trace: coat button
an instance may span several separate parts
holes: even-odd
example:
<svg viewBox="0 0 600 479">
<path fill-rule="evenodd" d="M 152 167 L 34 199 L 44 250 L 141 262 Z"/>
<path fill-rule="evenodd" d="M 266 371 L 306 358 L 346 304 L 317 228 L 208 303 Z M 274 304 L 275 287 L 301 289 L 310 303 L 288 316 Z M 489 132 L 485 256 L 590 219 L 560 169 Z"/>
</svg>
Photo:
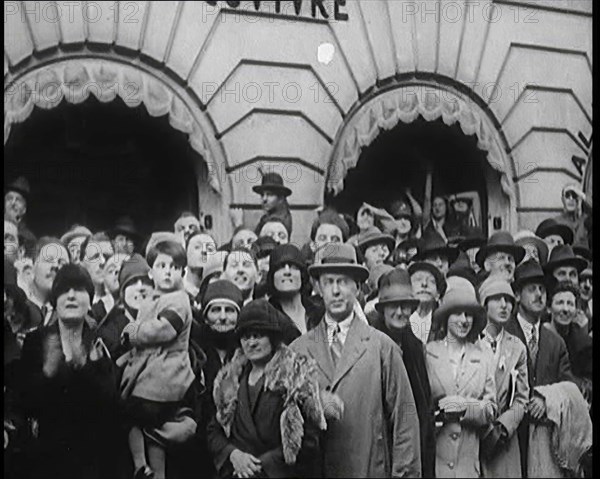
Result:
<svg viewBox="0 0 600 479">
<path fill-rule="evenodd" d="M 331 389 L 331 386 L 326 386 L 325 390 L 328 391 L 332 390 Z"/>
<path fill-rule="evenodd" d="M 449 436 L 454 440 L 457 440 L 459 436 L 458 433 L 453 433 Z"/>
<path fill-rule="evenodd" d="M 449 468 L 452 469 L 454 468 L 454 464 L 453 462 L 449 462 L 448 465 Z"/>
</svg>

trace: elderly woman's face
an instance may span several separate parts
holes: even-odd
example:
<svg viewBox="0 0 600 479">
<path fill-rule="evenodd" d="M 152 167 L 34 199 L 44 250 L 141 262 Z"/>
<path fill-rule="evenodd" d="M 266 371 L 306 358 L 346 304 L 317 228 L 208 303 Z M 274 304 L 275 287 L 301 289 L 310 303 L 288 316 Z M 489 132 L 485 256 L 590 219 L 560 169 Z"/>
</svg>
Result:
<svg viewBox="0 0 600 479">
<path fill-rule="evenodd" d="M 243 351 L 246 357 L 252 362 L 267 362 L 271 356 L 272 348 L 269 337 L 260 332 L 249 331 L 242 336 L 240 342 Z"/>
<path fill-rule="evenodd" d="M 88 292 L 84 289 L 76 289 L 72 288 L 58 296 L 56 304 L 56 308 L 59 319 L 63 321 L 74 321 L 83 320 L 90 308 L 90 298 Z"/>
<path fill-rule="evenodd" d="M 457 340 L 465 340 L 471 330 L 473 323 L 473 316 L 465 312 L 458 313 L 454 313 L 449 315 L 447 329 L 448 327 L 448 335 Z"/>
<path fill-rule="evenodd" d="M 224 301 L 221 302 L 217 301 L 212 303 L 207 312 L 206 317 L 206 321 L 209 327 L 213 330 L 220 333 L 225 333 L 233 330 L 237 324 L 238 316 L 238 311 L 231 303 Z"/>
</svg>

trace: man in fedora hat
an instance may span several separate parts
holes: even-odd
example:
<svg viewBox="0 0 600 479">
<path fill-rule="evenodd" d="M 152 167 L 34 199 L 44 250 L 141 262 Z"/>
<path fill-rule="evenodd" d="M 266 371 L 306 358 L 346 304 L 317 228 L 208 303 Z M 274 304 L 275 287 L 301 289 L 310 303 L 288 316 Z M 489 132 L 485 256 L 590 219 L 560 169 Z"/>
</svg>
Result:
<svg viewBox="0 0 600 479">
<path fill-rule="evenodd" d="M 414 396 L 420 427 L 421 460 L 422 466 L 422 477 L 434 477 L 434 463 L 433 459 L 435 448 L 433 409 L 430 386 L 426 368 L 424 352 L 424 345 L 414 334 L 410 326 L 409 319 L 419 305 L 419 300 L 414 297 L 408 272 L 403 269 L 395 269 L 381 276 L 378 301 L 375 305 L 378 316 L 372 323 L 373 327 L 384 333 L 400 346 L 409 379 Z"/>
<path fill-rule="evenodd" d="M 450 264 L 454 262 L 458 255 L 459 251 L 456 247 L 448 246 L 444 240 L 436 231 L 425 233 L 421 239 L 419 244 L 418 253 L 414 258 L 415 261 L 423 261 L 432 264 L 441 271 L 443 275 L 447 274 Z"/>
<path fill-rule="evenodd" d="M 184 247 L 185 247 L 190 237 L 195 234 L 203 231 L 199 220 L 196 215 L 188 211 L 183 211 L 174 224 L 174 233 L 181 235 L 182 243 Z"/>
<path fill-rule="evenodd" d="M 516 265 L 520 263 L 525 255 L 525 251 L 523 247 L 516 245 L 512 235 L 506 231 L 498 231 L 491 236 L 486 245 L 482 246 L 476 256 L 477 263 L 489 276 L 498 275 L 508 282 L 512 282 Z"/>
<path fill-rule="evenodd" d="M 122 216 L 115 222 L 115 226 L 107 233 L 113 242 L 115 253 L 131 255 L 139 245 L 141 237 L 131 218 L 126 216 Z"/>
<path fill-rule="evenodd" d="M 498 409 L 499 417 L 488 428 L 484 434 L 481 444 L 482 454 L 482 466 L 485 477 L 520 477 L 521 471 L 519 446 L 516 431 L 524 416 L 529 397 L 529 385 L 527 371 L 527 354 L 525 346 L 520 339 L 506 331 L 505 327 L 511 316 L 516 303 L 516 299 L 509 283 L 496 276 L 491 276 L 484 281 L 479 289 L 479 295 L 482 306 L 486 309 L 487 324 L 481 336 L 481 345 L 490 351 L 493 361 Z"/>
<path fill-rule="evenodd" d="M 288 202 L 286 198 L 292 194 L 292 190 L 285 186 L 282 178 L 278 173 L 271 172 L 263 174 L 261 184 L 253 187 L 253 191 L 261 196 L 262 207 L 265 212 L 259 221 L 255 231 L 260 232 L 268 217 L 278 217 L 284 224 L 289 235 L 291 235 L 292 227 L 292 219 Z"/>
<path fill-rule="evenodd" d="M 575 255 L 570 245 L 560 245 L 552 249 L 548 262 L 545 267 L 545 271 L 550 277 L 559 282 L 564 281 L 569 281 L 576 286 L 579 286 L 579 273 L 583 271 L 587 265 L 587 261 L 584 259 Z"/>
<path fill-rule="evenodd" d="M 25 220 L 29 198 L 31 193 L 29 183 L 25 177 L 18 177 L 4 187 L 4 219 L 12 222 L 17 225 L 21 244 L 22 244 L 27 252 L 31 253 L 37 240 L 34 234 L 30 231 L 26 225 Z"/>
<path fill-rule="evenodd" d="M 357 317 L 354 307 L 360 284 L 368 278 L 368 269 L 358 263 L 355 249 L 346 243 L 327 246 L 327 254 L 319 255 L 316 262 L 309 269 L 309 274 L 316 278 L 324 301 L 326 313 L 319 325 L 292 343 L 292 349 L 315 359 L 318 365 L 318 379 L 321 387 L 338 395 L 344 403 L 344 413 L 342 419 L 328 426 L 320 457 L 320 477 L 418 477 L 421 473 L 419 426 L 413 394 L 400 349 L 390 338 L 368 325 Z"/>
<path fill-rule="evenodd" d="M 549 254 L 555 246 L 563 244 L 573 244 L 574 233 L 571 227 L 566 224 L 558 222 L 555 218 L 550 218 L 541 222 L 536 229 L 535 234 L 546 242 Z"/>
<path fill-rule="evenodd" d="M 517 314 L 506 323 L 506 330 L 520 339 L 527 348 L 528 359 L 527 364 L 530 393 L 535 386 L 551 384 L 563 381 L 573 381 L 570 363 L 565 342 L 560 336 L 545 327 L 541 327 L 541 318 L 546 309 L 547 296 L 546 285 L 546 277 L 540 265 L 532 259 L 521 264 L 516 268 L 513 288 L 517 302 Z M 529 423 L 544 419 L 546 407 L 544 399 L 540 396 L 531 394 L 527 407 L 527 413 L 518 430 L 521 459 L 522 476 L 527 478 Z"/>
</svg>

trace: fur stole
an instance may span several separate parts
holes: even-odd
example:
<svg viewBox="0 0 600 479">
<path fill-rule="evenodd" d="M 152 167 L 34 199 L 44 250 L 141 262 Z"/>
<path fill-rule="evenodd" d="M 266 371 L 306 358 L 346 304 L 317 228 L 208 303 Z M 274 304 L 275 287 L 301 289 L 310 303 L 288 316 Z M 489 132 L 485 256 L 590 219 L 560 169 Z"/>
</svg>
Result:
<svg viewBox="0 0 600 479">
<path fill-rule="evenodd" d="M 264 389 L 281 394 L 284 401 L 284 407 L 280 419 L 280 426 L 283 452 L 286 465 L 294 464 L 301 445 L 304 432 L 304 422 L 309 421 L 323 431 L 327 429 L 327 419 L 340 419 L 343 411 L 343 403 L 337 395 L 320 389 L 318 384 L 315 360 L 296 353 L 286 346 L 282 345 L 267 365 L 264 374 Z M 231 361 L 220 370 L 215 380 L 213 393 L 216 409 L 216 419 L 223 428 L 227 437 L 229 437 L 237 405 L 237 398 L 241 375 L 248 360 L 241 349 L 237 349 Z"/>
</svg>

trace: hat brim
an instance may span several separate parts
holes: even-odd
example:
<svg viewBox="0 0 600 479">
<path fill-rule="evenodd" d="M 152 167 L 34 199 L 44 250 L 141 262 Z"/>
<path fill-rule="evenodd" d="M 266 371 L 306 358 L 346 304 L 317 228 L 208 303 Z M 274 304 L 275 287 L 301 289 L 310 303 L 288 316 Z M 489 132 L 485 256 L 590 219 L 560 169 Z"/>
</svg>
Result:
<svg viewBox="0 0 600 479">
<path fill-rule="evenodd" d="M 415 255 L 414 260 L 419 261 L 423 261 L 428 256 L 435 254 L 439 254 L 444 256 L 448 258 L 449 264 L 453 263 L 457 258 L 459 254 L 459 249 L 455 247 L 447 246 L 437 248 L 429 249 L 419 252 Z"/>
<path fill-rule="evenodd" d="M 438 291 L 440 296 L 444 296 L 447 285 L 444 276 L 440 270 L 434 265 L 430 263 L 422 261 L 418 261 L 409 265 L 408 270 L 410 277 L 417 271 L 424 270 L 430 272 L 435 278 Z"/>
<path fill-rule="evenodd" d="M 8 192 L 13 191 L 18 193 L 22 196 L 24 197 L 25 201 L 29 201 L 30 192 L 27 191 L 18 187 L 10 186 L 6 187 L 5 186 L 4 193 L 5 196 Z"/>
<path fill-rule="evenodd" d="M 569 226 L 563 224 L 557 223 L 558 224 L 551 225 L 536 233 L 539 237 L 543 239 L 551 235 L 556 235 L 560 236 L 563 240 L 565 244 L 573 244 L 574 234 L 572 230 Z"/>
<path fill-rule="evenodd" d="M 341 274 L 350 276 L 359 282 L 365 282 L 368 278 L 370 274 L 369 270 L 364 266 L 351 263 L 347 264 L 341 263 L 335 264 L 318 264 L 310 266 L 308 269 L 309 274 L 314 278 L 318 278 L 320 275 L 328 273 L 331 274 Z"/>
<path fill-rule="evenodd" d="M 592 260 L 592 254 L 589 248 L 584 247 L 580 246 L 574 246 L 573 249 L 574 254 L 584 259 L 589 262 L 593 261 Z"/>
<path fill-rule="evenodd" d="M 458 243 L 458 248 L 463 251 L 467 251 L 468 249 L 477 248 L 481 248 L 486 243 L 486 239 L 482 237 L 480 238 L 466 238 Z"/>
<path fill-rule="evenodd" d="M 379 313 L 383 313 L 383 310 L 385 305 L 401 303 L 410 304 L 413 309 L 413 311 L 417 309 L 421 301 L 415 298 L 398 297 L 396 298 L 389 298 L 383 301 L 377 302 L 374 306 Z"/>
<path fill-rule="evenodd" d="M 67 233 L 60 238 L 61 242 L 65 245 L 68 245 L 69 242 L 78 237 L 91 237 L 92 235 L 91 233 L 89 234 L 81 232 L 69 232 L 71 233 Z"/>
<path fill-rule="evenodd" d="M 564 266 L 572 266 L 576 268 L 579 273 L 588 267 L 588 263 L 585 259 L 576 256 L 571 258 L 567 258 L 557 261 L 547 263 L 544 267 L 544 271 L 548 274 L 552 274 L 553 270 L 559 267 Z"/>
<path fill-rule="evenodd" d="M 512 286 L 514 291 L 516 292 L 524 286 L 524 285 L 532 283 L 541 283 L 546 289 L 548 286 L 547 276 L 542 275 L 537 275 L 533 276 L 529 276 L 522 278 L 517 279 L 513 281 Z"/>
<path fill-rule="evenodd" d="M 372 246 L 379 244 L 384 244 L 387 246 L 390 253 L 394 250 L 395 244 L 395 239 L 388 235 L 384 235 L 376 237 L 366 240 L 358 244 L 358 248 L 364 256 L 367 249 Z"/>
<path fill-rule="evenodd" d="M 515 264 L 519 264 L 523 259 L 525 255 L 525 251 L 523 247 L 515 245 L 493 245 L 489 246 L 485 245 L 487 246 L 482 246 L 476 255 L 476 262 L 483 270 L 485 260 L 489 255 L 498 252 L 504 252 L 512 255 L 515 261 Z"/>
<path fill-rule="evenodd" d="M 271 185 L 267 184 L 265 185 L 257 185 L 252 188 L 253 191 L 258 194 L 261 194 L 266 191 L 272 191 L 279 195 L 287 197 L 292 194 L 292 190 L 284 186 L 278 185 Z"/>
<path fill-rule="evenodd" d="M 112 239 L 114 239 L 117 235 L 122 234 L 129 237 L 137 240 L 141 239 L 141 235 L 136 231 L 128 228 L 117 227 L 112 229 L 108 231 L 108 236 Z"/>
</svg>

